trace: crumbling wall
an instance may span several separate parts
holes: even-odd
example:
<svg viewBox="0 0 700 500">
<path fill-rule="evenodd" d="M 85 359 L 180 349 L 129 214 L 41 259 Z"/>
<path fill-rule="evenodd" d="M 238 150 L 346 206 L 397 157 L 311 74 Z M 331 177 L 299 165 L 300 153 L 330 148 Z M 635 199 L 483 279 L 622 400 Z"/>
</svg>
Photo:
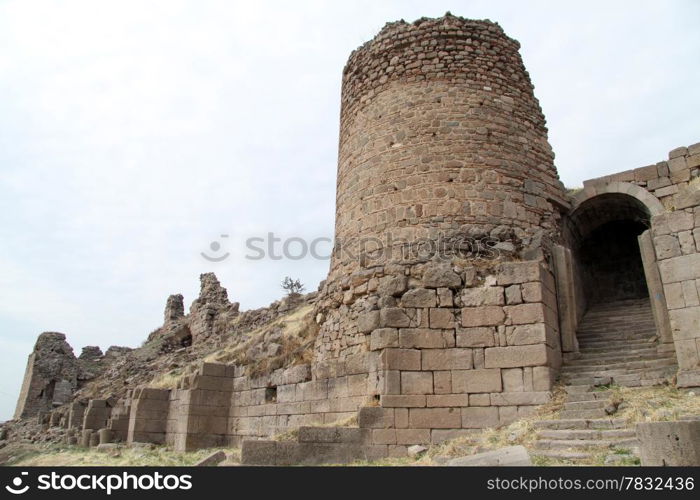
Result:
<svg viewBox="0 0 700 500">
<path fill-rule="evenodd" d="M 77 388 L 78 383 L 79 365 L 71 347 L 66 341 L 64 333 L 52 332 L 44 332 L 38 338 L 33 351 L 29 356 L 21 390 L 15 413 L 15 418 L 24 418 L 36 415 L 40 412 L 46 412 L 71 400 L 73 393 Z"/>
</svg>

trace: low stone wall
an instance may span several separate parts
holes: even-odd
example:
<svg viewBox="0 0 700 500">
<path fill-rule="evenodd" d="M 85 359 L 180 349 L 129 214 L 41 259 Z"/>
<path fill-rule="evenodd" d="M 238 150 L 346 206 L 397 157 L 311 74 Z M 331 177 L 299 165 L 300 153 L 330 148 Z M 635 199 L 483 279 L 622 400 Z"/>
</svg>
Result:
<svg viewBox="0 0 700 500">
<path fill-rule="evenodd" d="M 679 366 L 678 385 L 682 387 L 700 387 L 700 189 L 696 193 L 696 200 L 689 202 L 690 206 L 680 205 L 673 211 L 656 216 L 652 220 L 652 231 L 660 275 L 663 286 L 673 339 Z"/>
</svg>

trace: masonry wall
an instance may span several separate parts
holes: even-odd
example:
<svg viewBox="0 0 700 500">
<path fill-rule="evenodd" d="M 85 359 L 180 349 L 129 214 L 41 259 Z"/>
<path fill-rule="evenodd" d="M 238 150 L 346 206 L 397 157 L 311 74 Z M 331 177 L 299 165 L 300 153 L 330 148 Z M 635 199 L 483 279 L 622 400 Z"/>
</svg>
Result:
<svg viewBox="0 0 700 500">
<path fill-rule="evenodd" d="M 658 261 L 658 265 L 663 286 L 679 368 L 678 381 L 679 386 L 700 387 L 700 195 L 695 206 L 684 207 L 680 205 L 674 211 L 654 217 L 652 221 L 652 232 Z"/>
</svg>

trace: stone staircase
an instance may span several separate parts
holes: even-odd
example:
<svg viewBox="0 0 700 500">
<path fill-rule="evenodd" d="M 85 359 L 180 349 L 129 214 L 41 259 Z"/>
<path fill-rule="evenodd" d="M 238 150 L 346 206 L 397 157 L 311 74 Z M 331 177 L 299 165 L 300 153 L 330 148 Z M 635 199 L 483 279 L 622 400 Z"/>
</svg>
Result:
<svg viewBox="0 0 700 500">
<path fill-rule="evenodd" d="M 584 462 L 597 455 L 610 454 L 614 457 L 625 458 L 625 449 L 634 452 L 637 445 L 634 429 L 627 428 L 624 420 L 613 417 L 617 406 L 610 400 L 614 393 L 607 388 L 612 385 L 638 387 L 661 384 L 677 371 L 674 352 L 658 352 L 656 334 L 649 299 L 621 301 L 597 305 L 590 309 L 583 318 L 578 331 L 579 354 L 564 361 L 560 377 L 565 386 L 567 398 L 558 420 L 537 421 L 538 438 L 534 445 L 533 455 L 570 463 Z"/>
</svg>

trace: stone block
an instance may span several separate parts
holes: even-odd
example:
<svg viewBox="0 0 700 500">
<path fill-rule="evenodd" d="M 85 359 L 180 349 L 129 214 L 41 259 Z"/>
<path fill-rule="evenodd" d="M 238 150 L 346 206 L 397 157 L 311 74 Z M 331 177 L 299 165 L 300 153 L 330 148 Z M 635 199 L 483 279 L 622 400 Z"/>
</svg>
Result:
<svg viewBox="0 0 700 500">
<path fill-rule="evenodd" d="M 426 403 L 427 407 L 465 407 L 469 406 L 469 394 L 443 394 L 441 395 L 428 395 L 426 398 Z"/>
<path fill-rule="evenodd" d="M 406 291 L 400 300 L 403 307 L 420 308 L 426 308 L 435 307 L 437 304 L 437 295 L 434 289 L 417 288 Z"/>
<path fill-rule="evenodd" d="M 382 328 L 372 331 L 370 339 L 370 350 L 378 350 L 395 347 L 399 347 L 399 330 L 395 328 Z"/>
<path fill-rule="evenodd" d="M 547 364 L 547 349 L 545 345 L 538 345 L 515 346 L 503 347 L 494 347 L 485 349 L 485 364 L 486 368 L 508 368 L 530 366 L 538 366 Z"/>
<path fill-rule="evenodd" d="M 422 370 L 470 370 L 473 366 L 473 361 L 472 350 L 467 348 L 450 348 L 448 349 L 431 349 L 422 351 Z"/>
<path fill-rule="evenodd" d="M 451 428 L 459 428 L 461 424 L 461 414 L 459 408 L 411 408 L 409 411 L 409 424 L 411 428 L 426 429 Z"/>
<path fill-rule="evenodd" d="M 461 322 L 462 326 L 467 327 L 494 326 L 503 324 L 505 320 L 504 308 L 499 306 L 479 306 L 477 307 L 473 307 L 463 308 Z"/>
<path fill-rule="evenodd" d="M 431 429 L 396 429 L 396 434 L 397 444 L 407 445 L 424 444 L 429 444 L 431 437 Z"/>
<path fill-rule="evenodd" d="M 422 281 L 424 286 L 430 288 L 437 288 L 441 287 L 454 288 L 459 287 L 462 283 L 460 276 L 447 264 L 430 264 L 425 267 Z"/>
<path fill-rule="evenodd" d="M 504 292 L 503 287 L 495 286 L 481 286 L 483 287 L 467 288 L 462 291 L 461 297 L 462 305 L 463 307 L 501 305 L 505 305 Z"/>
<path fill-rule="evenodd" d="M 502 379 L 503 387 L 503 391 L 508 392 L 524 392 L 523 368 L 512 368 L 510 369 L 505 369 L 501 370 Z"/>
<path fill-rule="evenodd" d="M 666 303 L 669 310 L 685 308 L 685 301 L 683 293 L 683 288 L 682 283 L 678 282 L 679 283 L 671 283 L 663 286 L 664 290 L 664 294 L 666 299 Z"/>
<path fill-rule="evenodd" d="M 438 300 L 438 307 L 453 307 L 454 305 L 453 293 L 450 289 L 446 288 L 438 288 L 437 292 Z"/>
<path fill-rule="evenodd" d="M 521 285 L 522 291 L 522 297 L 525 302 L 543 302 L 544 298 L 543 285 L 538 282 L 533 282 L 529 283 L 525 283 Z"/>
<path fill-rule="evenodd" d="M 541 323 L 545 321 L 545 315 L 544 306 L 539 303 L 529 303 L 511 306 L 506 306 L 503 308 L 508 319 L 509 324 L 518 325 L 537 323 Z"/>
<path fill-rule="evenodd" d="M 494 327 L 476 327 L 472 328 L 457 328 L 456 343 L 457 347 L 488 347 L 495 346 L 495 337 L 496 333 Z"/>
<path fill-rule="evenodd" d="M 372 432 L 372 443 L 378 445 L 385 445 L 396 444 L 396 429 L 373 429 Z"/>
<path fill-rule="evenodd" d="M 380 394 L 400 394 L 400 370 L 383 370 L 378 373 L 378 386 L 377 388 Z"/>
<path fill-rule="evenodd" d="M 412 320 L 411 318 L 403 308 L 393 307 L 388 307 L 380 309 L 380 326 L 385 327 L 407 327 L 411 326 Z"/>
<path fill-rule="evenodd" d="M 700 337 L 700 307 L 696 306 L 682 309 L 673 310 L 669 311 L 669 317 L 674 341 L 694 339 Z"/>
<path fill-rule="evenodd" d="M 551 394 L 548 392 L 502 392 L 498 393 L 491 393 L 490 397 L 491 405 L 494 406 L 510 406 L 533 405 L 537 405 L 547 403 L 551 398 Z"/>
<path fill-rule="evenodd" d="M 399 296 L 404 293 L 408 285 L 408 280 L 406 276 L 402 275 L 398 275 L 394 276 L 386 276 L 380 279 L 377 291 L 379 295 L 386 296 Z"/>
<path fill-rule="evenodd" d="M 658 259 L 661 260 L 667 259 L 681 255 L 680 245 L 676 235 L 662 235 L 654 238 L 654 245 Z"/>
<path fill-rule="evenodd" d="M 398 408 L 394 408 L 395 418 L 395 427 L 398 429 L 404 429 L 408 428 L 409 424 L 408 415 L 408 408 L 400 408 L 396 407 Z"/>
<path fill-rule="evenodd" d="M 433 376 L 434 394 L 447 394 L 452 392 L 451 371 L 433 371 Z"/>
<path fill-rule="evenodd" d="M 365 312 L 360 314 L 357 319 L 358 331 L 362 333 L 367 333 L 371 332 L 376 329 L 380 327 L 380 313 L 378 310 Z"/>
<path fill-rule="evenodd" d="M 452 372 L 452 387 L 454 393 L 483 393 L 500 392 L 502 389 L 501 369 L 474 369 L 472 370 L 460 370 Z"/>
<path fill-rule="evenodd" d="M 199 368 L 199 374 L 207 376 L 226 377 L 226 364 L 212 363 L 202 362 Z"/>
<path fill-rule="evenodd" d="M 555 373 L 554 370 L 546 366 L 537 366 L 532 368 L 532 386 L 533 390 L 538 392 L 551 390 L 554 384 Z"/>
<path fill-rule="evenodd" d="M 698 466 L 700 462 L 700 420 L 691 420 L 689 421 L 659 422 L 638 423 L 636 429 L 637 437 L 640 443 L 640 457 L 642 466 Z"/>
<path fill-rule="evenodd" d="M 503 262 L 500 266 L 497 278 L 498 285 L 509 285 L 529 282 L 534 281 L 541 281 L 541 267 L 539 261 L 525 261 L 523 262 Z"/>
<path fill-rule="evenodd" d="M 635 179 L 634 180 L 638 182 L 643 182 L 648 181 L 652 179 L 657 178 L 658 174 L 658 170 L 656 165 L 648 165 L 650 166 L 641 167 L 634 170 Z"/>
<path fill-rule="evenodd" d="M 410 328 L 399 330 L 399 346 L 402 348 L 424 348 L 429 349 L 454 347 L 455 344 L 454 333 L 450 330 L 428 329 L 422 328 Z"/>
<path fill-rule="evenodd" d="M 545 325 L 541 323 L 537 324 L 531 324 L 512 326 L 508 326 L 505 331 L 506 337 L 506 341 L 509 346 L 513 346 L 539 344 L 544 344 L 547 340 L 547 330 Z"/>
<path fill-rule="evenodd" d="M 380 369 L 385 370 L 398 370 L 417 371 L 421 370 L 421 351 L 413 349 L 401 349 L 389 348 L 383 350 L 380 355 Z"/>
<path fill-rule="evenodd" d="M 401 394 L 433 394 L 433 374 L 430 372 L 419 372 L 403 371 L 401 374 Z"/>
<path fill-rule="evenodd" d="M 495 450 L 457 458 L 449 460 L 446 465 L 451 466 L 463 467 L 468 466 L 490 467 L 501 466 L 532 466 L 533 464 L 526 447 L 518 445 Z"/>
<path fill-rule="evenodd" d="M 491 406 L 490 401 L 490 393 L 484 393 L 482 394 L 469 394 L 469 406 L 476 407 Z"/>
<path fill-rule="evenodd" d="M 461 424 L 462 428 L 485 428 L 498 426 L 500 422 L 498 408 L 496 407 L 470 407 L 461 409 L 462 415 L 462 420 Z"/>
<path fill-rule="evenodd" d="M 682 171 L 688 168 L 685 157 L 677 157 L 667 161 L 668 166 L 671 173 Z"/>
<path fill-rule="evenodd" d="M 205 466 L 215 466 L 226 460 L 226 453 L 220 450 L 210 454 L 206 457 L 194 464 L 194 466 L 200 467 Z"/>
<path fill-rule="evenodd" d="M 372 407 L 361 407 L 358 412 L 358 426 L 363 429 L 369 428 L 373 429 L 382 428 L 392 428 L 394 425 L 394 412 L 392 408 Z"/>
<path fill-rule="evenodd" d="M 385 408 L 420 408 L 426 406 L 426 395 L 381 395 L 381 405 Z"/>
<path fill-rule="evenodd" d="M 521 288 L 520 284 L 515 284 L 509 286 L 505 288 L 505 297 L 507 305 L 513 305 L 522 303 L 523 299 Z"/>
<path fill-rule="evenodd" d="M 431 308 L 429 312 L 429 320 L 430 328 L 437 329 L 451 329 L 455 327 L 455 313 L 453 309 L 443 308 Z"/>
</svg>

